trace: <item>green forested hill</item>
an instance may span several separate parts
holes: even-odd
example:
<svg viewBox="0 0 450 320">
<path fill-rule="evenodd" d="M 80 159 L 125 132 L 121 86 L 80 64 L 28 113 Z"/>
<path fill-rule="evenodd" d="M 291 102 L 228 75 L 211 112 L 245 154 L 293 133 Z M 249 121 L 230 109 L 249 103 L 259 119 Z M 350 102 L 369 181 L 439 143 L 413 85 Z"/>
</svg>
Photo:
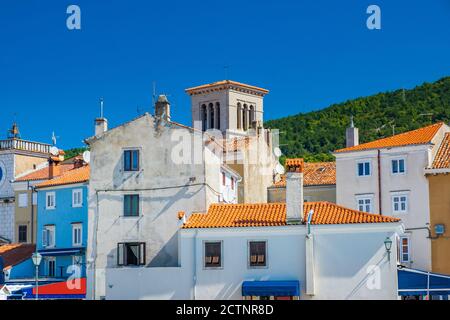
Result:
<svg viewBox="0 0 450 320">
<path fill-rule="evenodd" d="M 394 125 L 395 134 L 411 130 L 437 122 L 450 120 L 450 76 L 431 83 L 426 83 L 409 90 L 402 89 L 392 92 L 381 93 L 371 96 L 354 99 L 339 104 L 335 104 L 318 111 L 304 113 L 265 122 L 265 127 L 279 129 L 281 149 L 287 157 L 303 157 L 308 161 L 317 161 L 332 160 L 333 156 L 329 153 L 345 146 L 345 129 L 349 124 L 350 115 L 354 116 L 355 126 L 359 128 L 360 143 L 392 135 Z"/>
</svg>

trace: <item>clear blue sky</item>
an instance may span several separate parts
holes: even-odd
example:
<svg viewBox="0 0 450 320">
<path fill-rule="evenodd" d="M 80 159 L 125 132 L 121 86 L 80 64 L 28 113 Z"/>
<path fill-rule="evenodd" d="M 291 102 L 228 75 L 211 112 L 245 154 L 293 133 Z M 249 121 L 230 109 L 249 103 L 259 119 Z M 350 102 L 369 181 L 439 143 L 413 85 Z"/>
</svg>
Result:
<svg viewBox="0 0 450 320">
<path fill-rule="evenodd" d="M 16 112 L 23 139 L 50 142 L 52 130 L 59 136 L 58 146 L 62 148 L 82 146 L 82 140 L 93 133 L 93 118 L 99 114 L 98 99 L 104 96 L 106 116 L 113 127 L 136 116 L 138 105 L 142 112 L 151 110 L 152 81 L 156 81 L 158 93 L 169 94 L 174 120 L 190 125 L 190 104 L 184 88 L 224 79 L 226 75 L 224 65 L 230 65 L 229 78 L 266 88 L 271 91 L 265 100 L 265 120 L 321 108 L 349 99 L 403 87 L 409 88 L 450 75 L 450 0 L 410 1 L 403 0 L 283 1 L 256 1 L 238 0 L 217 1 L 71 0 L 0 0 L 0 137 L 4 138 Z M 382 30 L 366 29 L 366 8 L 371 4 L 380 5 L 382 12 Z M 71 3 L 81 6 L 81 31 L 69 31 L 66 27 L 66 9 Z"/>
</svg>

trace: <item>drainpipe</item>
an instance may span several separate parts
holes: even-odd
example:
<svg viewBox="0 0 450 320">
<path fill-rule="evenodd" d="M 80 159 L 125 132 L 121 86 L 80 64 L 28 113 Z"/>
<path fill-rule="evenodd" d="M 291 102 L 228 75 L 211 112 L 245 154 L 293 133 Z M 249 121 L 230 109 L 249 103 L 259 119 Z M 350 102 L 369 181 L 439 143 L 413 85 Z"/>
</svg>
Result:
<svg viewBox="0 0 450 320">
<path fill-rule="evenodd" d="M 315 295 L 315 285 L 314 262 L 314 240 L 313 235 L 311 232 L 310 226 L 314 212 L 314 211 L 310 209 L 307 222 L 307 233 L 305 239 L 305 259 L 306 263 L 305 267 L 306 271 L 306 295 Z"/>
<path fill-rule="evenodd" d="M 379 148 L 377 151 L 377 156 L 378 174 L 378 192 L 379 192 L 378 196 L 379 214 L 382 215 L 382 197 L 381 178 L 381 151 Z"/>
</svg>

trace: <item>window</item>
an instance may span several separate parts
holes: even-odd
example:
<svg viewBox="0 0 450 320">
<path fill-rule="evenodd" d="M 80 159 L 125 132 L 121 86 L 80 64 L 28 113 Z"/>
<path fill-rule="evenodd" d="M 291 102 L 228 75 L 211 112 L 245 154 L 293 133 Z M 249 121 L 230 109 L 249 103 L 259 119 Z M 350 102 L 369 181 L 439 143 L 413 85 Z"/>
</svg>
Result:
<svg viewBox="0 0 450 320">
<path fill-rule="evenodd" d="M 27 242 L 27 225 L 19 225 L 18 230 L 18 241 L 22 243 L 25 242 Z"/>
<path fill-rule="evenodd" d="M 393 174 L 400 174 L 405 173 L 406 170 L 405 165 L 405 159 L 395 159 L 391 161 L 392 173 Z"/>
<path fill-rule="evenodd" d="M 37 194 L 38 193 L 34 192 L 32 194 L 32 205 L 37 205 Z"/>
<path fill-rule="evenodd" d="M 225 186 L 226 184 L 226 175 L 223 171 L 222 173 L 222 185 Z"/>
<path fill-rule="evenodd" d="M 19 193 L 18 206 L 21 208 L 26 208 L 28 205 L 28 194 L 26 193 L 21 193 L 20 195 Z"/>
<path fill-rule="evenodd" d="M 234 190 L 235 185 L 235 181 L 234 177 L 231 177 L 231 189 Z"/>
<path fill-rule="evenodd" d="M 357 197 L 357 206 L 359 211 L 368 212 L 373 212 L 372 202 L 373 198 L 371 197 Z"/>
<path fill-rule="evenodd" d="M 218 268 L 222 267 L 222 243 L 221 241 L 217 241 L 215 242 L 205 242 L 204 245 L 204 264 L 205 268 Z"/>
<path fill-rule="evenodd" d="M 369 161 L 365 161 L 367 162 L 359 162 L 358 165 L 358 176 L 370 176 L 371 174 L 371 166 Z"/>
<path fill-rule="evenodd" d="M 392 198 L 392 207 L 393 213 L 407 213 L 408 209 L 408 196 L 405 194 L 400 194 L 398 195 L 393 195 Z"/>
<path fill-rule="evenodd" d="M 49 210 L 55 209 L 56 205 L 56 197 L 55 192 L 47 192 L 46 195 L 46 209 Z"/>
<path fill-rule="evenodd" d="M 72 224 L 72 245 L 75 246 L 81 246 L 82 244 L 82 224 L 80 223 L 75 223 L 77 224 Z"/>
<path fill-rule="evenodd" d="M 401 237 L 400 240 L 400 262 L 403 263 L 409 263 L 410 261 L 409 239 L 408 237 Z"/>
<path fill-rule="evenodd" d="M 81 189 L 74 189 L 72 192 L 72 207 L 82 207 L 82 203 L 83 199 L 82 200 L 83 194 L 83 190 Z"/>
<path fill-rule="evenodd" d="M 133 265 L 136 266 L 141 265 L 145 265 L 145 243 L 141 242 L 142 243 L 118 243 L 117 252 L 117 264 L 120 266 L 129 266 Z"/>
<path fill-rule="evenodd" d="M 139 195 L 125 195 L 124 198 L 124 216 L 139 216 Z"/>
<path fill-rule="evenodd" d="M 249 244 L 249 266 L 252 267 L 263 267 L 267 266 L 267 262 L 266 259 L 267 255 L 266 248 L 266 241 L 250 241 Z"/>
<path fill-rule="evenodd" d="M 138 171 L 139 169 L 139 150 L 125 150 L 124 153 L 124 170 L 127 171 Z"/>
<path fill-rule="evenodd" d="M 50 277 L 55 277 L 56 263 L 56 259 L 53 257 L 48 257 L 47 260 L 47 276 Z"/>
<path fill-rule="evenodd" d="M 44 226 L 43 233 L 43 246 L 46 247 L 54 247 L 55 245 L 55 226 L 53 225 L 46 225 L 48 226 Z"/>
</svg>

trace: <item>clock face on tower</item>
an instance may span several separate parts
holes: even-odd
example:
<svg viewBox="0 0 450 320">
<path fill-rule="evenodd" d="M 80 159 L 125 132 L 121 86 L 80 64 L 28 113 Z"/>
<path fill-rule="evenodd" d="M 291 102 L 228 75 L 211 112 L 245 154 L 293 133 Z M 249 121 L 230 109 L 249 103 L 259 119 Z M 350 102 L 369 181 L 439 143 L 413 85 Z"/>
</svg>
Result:
<svg viewBox="0 0 450 320">
<path fill-rule="evenodd" d="M 4 183 L 6 179 L 6 169 L 4 164 L 1 160 L 0 162 L 0 185 L 1 187 Z"/>
</svg>

